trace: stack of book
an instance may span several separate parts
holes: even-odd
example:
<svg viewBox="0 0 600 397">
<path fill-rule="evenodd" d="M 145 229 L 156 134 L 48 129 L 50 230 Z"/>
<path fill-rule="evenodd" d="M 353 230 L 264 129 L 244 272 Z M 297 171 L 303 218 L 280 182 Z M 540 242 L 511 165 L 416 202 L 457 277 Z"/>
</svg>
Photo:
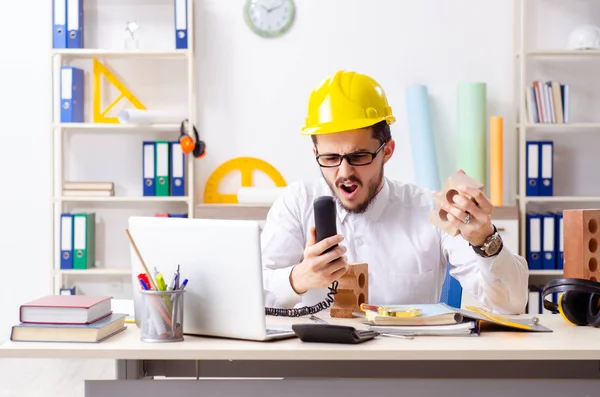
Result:
<svg viewBox="0 0 600 397">
<path fill-rule="evenodd" d="M 526 104 L 529 123 L 549 123 L 564 124 L 569 123 L 569 86 L 556 81 L 545 81 L 538 80 L 532 82 L 532 85 L 526 88 Z"/>
<path fill-rule="evenodd" d="M 103 197 L 114 196 L 114 182 L 63 182 L 63 196 L 68 197 L 80 197 L 91 196 L 95 197 L 98 196 Z"/>
<path fill-rule="evenodd" d="M 111 297 L 101 296 L 71 295 L 50 295 L 21 305 L 19 316 L 20 324 L 13 326 L 10 338 L 12 341 L 31 342 L 100 342 L 109 338 L 126 329 L 125 322 L 127 315 L 112 312 Z"/>
</svg>

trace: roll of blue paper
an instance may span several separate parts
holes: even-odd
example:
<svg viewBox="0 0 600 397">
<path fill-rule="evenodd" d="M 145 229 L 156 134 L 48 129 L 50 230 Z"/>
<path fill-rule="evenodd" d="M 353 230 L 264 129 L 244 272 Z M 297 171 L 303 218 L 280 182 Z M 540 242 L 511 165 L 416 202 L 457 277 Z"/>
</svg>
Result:
<svg viewBox="0 0 600 397">
<path fill-rule="evenodd" d="M 406 88 L 407 115 L 412 149 L 415 179 L 415 183 L 432 190 L 438 190 L 440 187 L 438 168 L 438 163 L 436 155 L 428 93 L 427 87 L 423 85 L 411 85 Z"/>
</svg>

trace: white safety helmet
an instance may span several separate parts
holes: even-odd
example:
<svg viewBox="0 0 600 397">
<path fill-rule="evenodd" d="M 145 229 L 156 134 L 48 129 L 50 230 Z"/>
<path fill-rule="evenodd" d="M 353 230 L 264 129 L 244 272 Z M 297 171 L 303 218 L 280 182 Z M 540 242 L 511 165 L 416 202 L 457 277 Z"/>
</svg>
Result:
<svg viewBox="0 0 600 397">
<path fill-rule="evenodd" d="M 576 28 L 570 33 L 568 43 L 568 50 L 581 50 L 600 49 L 600 28 L 596 26 L 592 25 L 581 25 Z"/>
</svg>

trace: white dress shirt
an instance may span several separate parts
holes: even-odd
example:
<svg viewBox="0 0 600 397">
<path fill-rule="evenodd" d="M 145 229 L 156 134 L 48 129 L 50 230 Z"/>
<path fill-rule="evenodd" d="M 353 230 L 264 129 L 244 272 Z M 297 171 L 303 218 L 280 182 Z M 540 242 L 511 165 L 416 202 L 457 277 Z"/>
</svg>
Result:
<svg viewBox="0 0 600 397">
<path fill-rule="evenodd" d="M 348 263 L 368 263 L 368 302 L 374 304 L 410 304 L 439 302 L 447 265 L 451 264 L 450 272 L 472 296 L 489 309 L 501 314 L 519 314 L 524 312 L 528 297 L 528 267 L 525 259 L 512 253 L 505 245 L 499 254 L 491 258 L 483 258 L 477 255 L 462 236 L 452 237 L 431 224 L 429 220 L 429 212 L 436 207 L 431 191 L 413 185 L 386 179 L 384 185 L 367 211 L 362 214 L 350 214 L 338 204 L 337 231 L 345 237 L 341 244 L 345 246 Z M 302 261 L 308 234 L 314 225 L 313 202 L 319 196 L 332 194 L 324 179 L 320 178 L 312 182 L 297 182 L 290 184 L 270 209 L 261 237 L 266 307 L 299 307 L 316 304 L 325 300 L 328 289 L 310 290 L 300 296 L 292 289 L 289 278 L 292 267 Z"/>
</svg>

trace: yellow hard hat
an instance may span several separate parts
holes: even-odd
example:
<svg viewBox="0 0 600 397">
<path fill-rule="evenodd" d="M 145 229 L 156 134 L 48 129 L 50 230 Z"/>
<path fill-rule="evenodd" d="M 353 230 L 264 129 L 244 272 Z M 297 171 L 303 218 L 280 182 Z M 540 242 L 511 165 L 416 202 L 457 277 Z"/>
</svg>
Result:
<svg viewBox="0 0 600 397">
<path fill-rule="evenodd" d="M 392 110 L 388 103 L 383 88 L 371 77 L 352 71 L 339 70 L 315 87 L 310 96 L 308 107 L 308 114 L 305 120 L 305 125 L 302 129 L 302 135 L 313 135 L 334 133 L 368 127 L 384 120 L 389 124 L 394 123 L 396 119 L 392 114 Z"/>
</svg>

